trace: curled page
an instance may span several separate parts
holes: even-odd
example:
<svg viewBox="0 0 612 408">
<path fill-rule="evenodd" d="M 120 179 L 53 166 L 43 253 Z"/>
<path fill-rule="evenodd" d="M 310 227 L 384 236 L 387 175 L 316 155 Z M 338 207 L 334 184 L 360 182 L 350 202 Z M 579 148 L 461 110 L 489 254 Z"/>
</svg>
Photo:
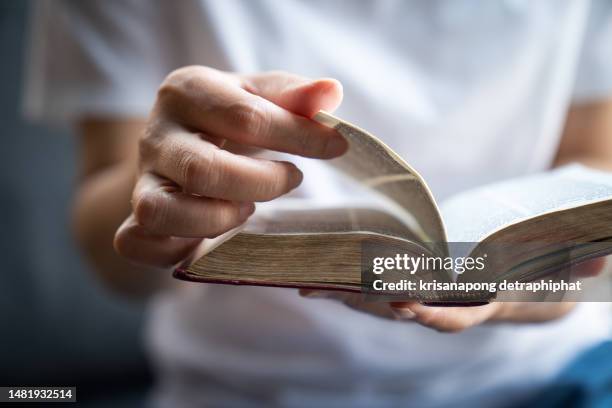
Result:
<svg viewBox="0 0 612 408">
<path fill-rule="evenodd" d="M 346 154 L 328 162 L 335 168 L 358 182 L 383 195 L 399 205 L 403 210 L 417 221 L 420 231 L 416 231 L 424 242 L 439 244 L 446 242 L 446 233 L 439 209 L 429 188 L 422 177 L 396 153 L 381 140 L 356 126 L 340 119 L 324 111 L 319 111 L 313 119 L 326 126 L 336 129 L 349 142 L 349 149 Z"/>
</svg>

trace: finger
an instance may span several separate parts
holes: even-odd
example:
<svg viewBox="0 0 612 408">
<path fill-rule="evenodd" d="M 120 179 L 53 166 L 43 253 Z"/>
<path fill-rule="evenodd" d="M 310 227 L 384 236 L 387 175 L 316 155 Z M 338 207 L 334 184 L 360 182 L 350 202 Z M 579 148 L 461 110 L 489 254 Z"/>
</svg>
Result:
<svg viewBox="0 0 612 408">
<path fill-rule="evenodd" d="M 495 303 L 481 306 L 455 307 L 436 307 L 428 306 L 415 302 L 393 302 L 389 305 L 398 318 L 408 318 L 427 327 L 444 332 L 458 332 L 482 323 L 494 316 L 498 309 L 499 304 Z"/>
<path fill-rule="evenodd" d="M 144 139 L 141 143 L 141 150 L 144 161 L 150 163 L 149 169 L 177 183 L 186 192 L 203 196 L 234 201 L 267 201 L 278 197 L 294 189 L 301 183 L 303 176 L 300 170 L 292 163 L 252 158 L 235 154 L 220 148 L 194 134 L 181 129 L 167 130 L 164 137 L 152 137 L 153 141 L 148 142 Z M 154 149 L 146 149 L 147 143 L 155 144 Z"/>
<path fill-rule="evenodd" d="M 582 262 L 574 266 L 571 270 L 575 278 L 585 278 L 596 277 L 602 273 L 606 264 L 606 258 L 602 257 Z"/>
<path fill-rule="evenodd" d="M 320 289 L 316 289 L 300 288 L 299 291 L 300 296 L 310 298 L 317 299 L 321 299 L 334 298 L 338 300 L 345 294 L 342 292 L 339 293 L 336 291 Z"/>
<path fill-rule="evenodd" d="M 392 320 L 395 318 L 387 303 L 381 302 L 368 301 L 363 293 L 352 293 L 334 290 L 304 289 L 300 289 L 299 294 L 304 297 L 314 299 L 331 299 L 342 303 L 352 309 L 380 317 Z"/>
<path fill-rule="evenodd" d="M 150 173 L 144 173 L 136 184 L 133 194 L 133 201 L 134 215 L 137 222 L 153 234 L 186 237 L 215 237 L 243 223 L 253 213 L 255 208 L 253 203 L 239 203 L 190 195 L 182 192 L 168 184 L 166 180 Z"/>
<path fill-rule="evenodd" d="M 285 109 L 271 101 L 248 91 L 237 85 L 235 80 L 230 80 L 223 76 L 210 74 L 210 69 L 203 68 L 189 72 L 170 75 L 160 89 L 158 96 L 158 103 L 166 114 L 171 115 L 185 125 L 215 136 L 224 137 L 239 143 L 314 158 L 331 158 L 343 154 L 348 148 L 346 141 L 334 130 Z M 303 87 L 303 92 L 297 90 L 282 98 L 284 100 L 297 100 L 302 96 L 310 99 L 303 104 L 314 106 L 318 104 L 309 100 L 321 97 L 317 96 L 320 86 Z M 253 88 L 252 92 L 257 92 L 257 88 Z"/>
<path fill-rule="evenodd" d="M 332 112 L 340 105 L 343 95 L 343 89 L 339 81 L 329 78 L 311 79 L 279 71 L 243 76 L 242 81 L 243 88 L 272 102 L 296 114 L 311 118 L 320 110 Z"/>
<path fill-rule="evenodd" d="M 130 215 L 120 227 L 117 232 L 114 239 L 114 246 L 116 251 L 124 257 L 137 264 L 151 266 L 159 268 L 171 268 L 189 255 L 201 241 L 200 239 L 171 237 L 152 234 L 141 225 L 137 223 L 133 215 Z"/>
</svg>

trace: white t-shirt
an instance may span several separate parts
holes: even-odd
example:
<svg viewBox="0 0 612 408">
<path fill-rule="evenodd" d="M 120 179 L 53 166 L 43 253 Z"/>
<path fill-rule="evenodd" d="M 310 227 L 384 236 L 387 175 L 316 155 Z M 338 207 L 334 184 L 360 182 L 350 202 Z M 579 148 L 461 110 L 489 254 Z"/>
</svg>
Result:
<svg viewBox="0 0 612 408">
<path fill-rule="evenodd" d="M 369 130 L 386 141 L 422 173 L 438 199 L 475 185 L 547 169 L 555 153 L 564 117 L 570 103 L 612 96 L 612 3 L 602 1 L 526 0 L 486 1 L 271 1 L 224 0 L 56 2 L 36 3 L 25 111 L 34 118 L 67 122 L 83 114 L 123 116 L 146 115 L 159 84 L 170 70 L 187 64 L 200 64 L 231 71 L 248 72 L 281 69 L 311 77 L 337 77 L 344 85 L 345 99 L 337 114 Z M 193 285 L 173 294 L 160 295 L 152 304 L 148 342 L 160 379 L 155 401 L 161 406 L 377 406 L 504 405 L 529 395 L 548 381 L 579 352 L 609 336 L 609 315 L 605 305 L 583 304 L 562 320 L 539 324 L 481 326 L 459 334 L 441 334 L 412 323 L 387 321 L 359 313 L 330 300 L 301 299 L 293 289 Z M 305 171 L 303 190 L 324 200 L 338 198 L 343 188 L 319 161 L 293 158 Z"/>
</svg>

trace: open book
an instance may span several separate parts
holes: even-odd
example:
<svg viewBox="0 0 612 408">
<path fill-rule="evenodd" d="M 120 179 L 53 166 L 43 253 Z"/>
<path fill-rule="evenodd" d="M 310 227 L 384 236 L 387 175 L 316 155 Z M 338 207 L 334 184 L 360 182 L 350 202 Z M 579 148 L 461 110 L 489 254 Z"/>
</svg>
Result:
<svg viewBox="0 0 612 408">
<path fill-rule="evenodd" d="M 587 245 L 612 242 L 612 175 L 576 164 L 567 166 L 545 173 L 492 184 L 457 194 L 438 205 L 425 181 L 414 169 L 378 138 L 355 126 L 324 112 L 319 112 L 314 119 L 324 125 L 334 128 L 348 140 L 350 148 L 346 154 L 327 163 L 393 204 L 393 211 L 376 208 L 291 208 L 269 212 L 256 212 L 247 223 L 214 239 L 206 240 L 190 260 L 175 271 L 175 277 L 186 280 L 218 283 L 332 289 L 359 292 L 365 288 L 363 248 L 394 248 L 416 256 L 424 254 L 446 257 L 477 256 L 492 250 L 495 254 L 494 266 L 478 272 L 460 275 L 451 269 L 442 274 L 430 275 L 429 279 L 496 281 L 507 279 L 523 282 L 539 279 L 573 264 L 609 253 L 610 245 Z M 427 293 L 416 291 L 409 296 L 422 301 L 477 302 L 490 300 L 494 295 L 487 292 L 433 292 Z"/>
</svg>

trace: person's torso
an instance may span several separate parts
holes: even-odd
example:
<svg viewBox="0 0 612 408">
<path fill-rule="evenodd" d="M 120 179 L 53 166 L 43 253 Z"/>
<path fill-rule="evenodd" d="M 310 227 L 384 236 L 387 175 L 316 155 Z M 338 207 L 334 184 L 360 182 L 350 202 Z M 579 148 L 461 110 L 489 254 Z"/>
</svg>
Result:
<svg viewBox="0 0 612 408">
<path fill-rule="evenodd" d="M 336 114 L 375 133 L 424 175 L 438 199 L 482 183 L 545 169 L 554 156 L 564 115 L 570 100 L 582 26 L 586 17 L 586 2 L 512 0 L 495 2 L 438 1 L 244 1 L 202 2 L 193 0 L 172 11 L 182 27 L 189 62 L 235 71 L 248 72 L 280 69 L 312 77 L 335 77 L 344 85 L 344 101 Z M 193 285 L 172 295 L 158 298 L 151 319 L 151 346 L 162 374 L 160 401 L 198 401 L 224 405 L 246 404 L 246 398 L 268 404 L 295 406 L 333 405 L 433 406 L 448 404 L 464 405 L 474 401 L 498 403 L 510 401 L 504 391 L 520 396 L 547 380 L 577 352 L 608 335 L 607 314 L 598 305 L 584 305 L 565 319 L 539 325 L 479 327 L 460 334 L 444 335 L 408 322 L 392 322 L 361 314 L 331 301 L 300 298 L 295 290 Z M 304 159 L 295 160 L 305 171 L 304 191 L 314 194 L 333 194 L 341 190 L 320 163 Z"/>
</svg>

